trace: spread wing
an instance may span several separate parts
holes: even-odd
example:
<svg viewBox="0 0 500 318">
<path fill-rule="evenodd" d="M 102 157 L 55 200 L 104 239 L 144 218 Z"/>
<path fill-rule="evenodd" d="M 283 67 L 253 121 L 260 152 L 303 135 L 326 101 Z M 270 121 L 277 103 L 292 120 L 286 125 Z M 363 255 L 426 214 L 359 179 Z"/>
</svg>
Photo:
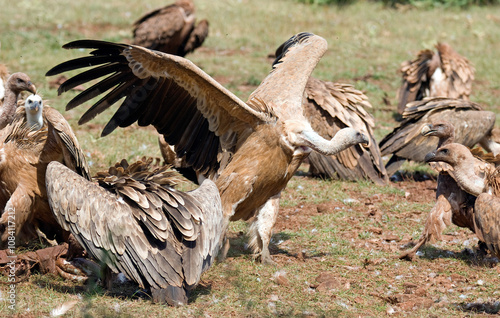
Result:
<svg viewBox="0 0 500 318">
<path fill-rule="evenodd" d="M 423 162 L 426 154 L 436 149 L 438 142 L 438 137 L 426 137 L 421 135 L 421 131 L 424 125 L 440 121 L 446 121 L 455 127 L 455 142 L 460 143 L 468 147 L 472 147 L 484 137 L 491 133 L 495 120 L 495 114 L 488 111 L 483 111 L 480 105 L 465 100 L 448 98 L 440 98 L 436 97 L 413 102 L 409 104 L 403 115 L 404 120 L 390 133 L 383 138 L 379 144 L 382 156 L 392 154 L 400 158 Z M 391 170 L 386 164 L 387 172 L 390 174 L 394 173 L 397 168 Z"/>
<path fill-rule="evenodd" d="M 105 95 L 80 118 L 79 124 L 85 123 L 124 97 L 123 101 L 104 129 L 102 135 L 107 135 L 117 127 L 125 127 L 137 121 L 140 126 L 153 125 L 169 144 L 175 145 L 178 157 L 185 157 L 188 164 L 203 173 L 217 171 L 217 154 L 221 151 L 232 151 L 238 141 L 258 124 L 270 120 L 271 116 L 264 109 L 247 105 L 187 59 L 180 57 L 150 50 L 137 46 L 90 40 L 82 40 L 66 44 L 64 48 L 79 49 L 77 48 L 93 49 L 91 56 L 79 58 L 59 64 L 47 72 L 47 76 L 91 66 L 92 68 L 69 79 L 58 88 L 60 94 L 78 85 L 106 76 L 70 101 L 67 105 L 67 110 L 75 107 L 99 95 Z"/>
<path fill-rule="evenodd" d="M 308 156 L 312 172 L 334 178 L 353 180 L 366 178 L 383 185 L 387 180 L 387 175 L 381 157 L 378 145 L 373 135 L 374 119 L 365 109 L 372 107 L 367 98 L 361 91 L 355 89 L 352 85 L 326 82 L 310 77 L 305 89 L 303 105 L 305 118 L 310 122 L 313 129 L 326 139 L 331 139 L 341 128 L 352 127 L 370 138 L 370 146 L 366 148 L 358 145 L 351 147 L 333 156 L 325 156 L 315 152 Z"/>
<path fill-rule="evenodd" d="M 143 163 L 136 163 L 125 169 L 123 165 L 110 168 L 110 173 L 97 175 L 101 186 L 84 179 L 58 163 L 50 163 L 47 170 L 47 191 L 51 207 L 59 223 L 67 230 L 71 231 L 80 243 L 93 257 L 105 263 L 115 272 L 122 272 L 142 286 L 162 289 L 170 286 L 181 287 L 188 290 L 198 283 L 201 273 L 209 267 L 218 250 L 221 228 L 222 212 L 219 193 L 214 183 L 207 179 L 197 190 L 184 193 L 171 188 L 169 184 L 171 176 L 164 167 L 152 172 L 146 170 Z"/>
<path fill-rule="evenodd" d="M 300 118 L 302 114 L 302 100 L 307 81 L 315 67 L 327 49 L 327 45 L 326 40 L 319 36 L 309 33 L 303 32 L 293 36 L 279 47 L 276 52 L 276 59 L 273 64 L 273 69 L 254 92 L 249 97 L 248 104 L 253 105 L 265 105 L 270 108 L 281 120 L 294 119 Z"/>
<path fill-rule="evenodd" d="M 403 62 L 399 70 L 402 75 L 402 83 L 397 93 L 398 103 L 398 113 L 402 114 L 405 109 L 407 103 L 414 101 L 423 99 L 424 97 L 428 96 L 428 92 L 425 91 L 429 89 L 430 81 L 429 74 L 432 74 L 431 66 L 434 70 L 439 62 L 439 58 L 432 50 L 423 50 L 418 53 L 417 57 L 413 60 Z"/>
<path fill-rule="evenodd" d="M 487 244 L 489 250 L 496 254 L 498 258 L 500 255 L 500 249 L 499 242 L 500 244 L 499 227 L 500 221 L 498 212 L 500 208 L 500 199 L 496 196 L 482 192 L 477 198 L 475 204 L 474 217 L 476 233 L 479 239 Z"/>
</svg>

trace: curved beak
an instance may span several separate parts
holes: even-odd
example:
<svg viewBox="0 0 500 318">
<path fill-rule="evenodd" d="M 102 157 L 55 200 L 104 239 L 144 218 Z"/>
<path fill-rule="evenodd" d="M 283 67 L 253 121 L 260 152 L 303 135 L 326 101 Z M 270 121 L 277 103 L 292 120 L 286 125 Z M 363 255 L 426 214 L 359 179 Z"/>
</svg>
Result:
<svg viewBox="0 0 500 318">
<path fill-rule="evenodd" d="M 363 140 L 364 141 L 360 143 L 362 147 L 367 148 L 369 148 L 371 144 L 371 139 L 367 136 L 365 134 L 361 133 Z"/>
<path fill-rule="evenodd" d="M 424 161 L 427 162 L 432 162 L 437 160 L 435 160 L 436 152 L 437 151 L 434 151 L 429 153 L 425 156 Z"/>
<path fill-rule="evenodd" d="M 28 88 L 27 90 L 33 94 L 36 94 L 37 90 L 36 87 L 32 82 L 28 82 Z"/>
<path fill-rule="evenodd" d="M 428 124 L 427 124 L 423 126 L 421 131 L 421 135 L 426 136 L 427 136 L 432 133 L 436 131 L 437 130 L 434 130 L 432 125 Z"/>
</svg>

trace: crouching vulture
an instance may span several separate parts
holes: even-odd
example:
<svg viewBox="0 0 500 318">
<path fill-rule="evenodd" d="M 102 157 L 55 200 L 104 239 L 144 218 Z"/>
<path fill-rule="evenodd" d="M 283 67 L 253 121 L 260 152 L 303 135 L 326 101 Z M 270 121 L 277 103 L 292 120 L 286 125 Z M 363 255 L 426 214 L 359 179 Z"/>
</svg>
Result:
<svg viewBox="0 0 500 318">
<path fill-rule="evenodd" d="M 421 135 L 422 127 L 440 121 L 446 121 L 454 127 L 454 141 L 471 148 L 478 143 L 484 148 L 495 155 L 500 154 L 500 145 L 493 140 L 492 133 L 496 117 L 495 113 L 484 110 L 479 104 L 459 99 L 435 97 L 413 102 L 409 104 L 403 115 L 403 121 L 390 133 L 383 138 L 379 144 L 382 156 L 392 155 L 386 165 L 387 173 L 392 176 L 407 159 L 417 162 L 423 162 L 426 154 L 437 149 L 438 138 L 434 137 L 429 138 Z"/>
<path fill-rule="evenodd" d="M 58 222 L 65 230 L 70 231 L 90 255 L 103 263 L 114 272 L 122 272 L 144 288 L 149 288 L 155 301 L 178 305 L 187 303 L 189 291 L 197 285 L 203 272 L 210 267 L 219 249 L 220 238 L 222 233 L 222 208 L 218 189 L 212 181 L 207 180 L 195 190 L 184 193 L 173 188 L 178 179 L 173 171 L 166 166 L 152 170 L 151 165 L 152 160 L 143 160 L 130 164 L 123 160 L 105 172 L 99 173 L 94 179 L 98 184 L 84 178 L 57 162 L 49 163 L 46 175 L 47 191 L 50 205 Z"/>
<path fill-rule="evenodd" d="M 499 246 L 500 240 L 499 231 L 498 214 L 500 210 L 499 200 L 500 188 L 500 174 L 497 168 L 493 164 L 485 162 L 473 156 L 470 150 L 466 147 L 459 144 L 454 143 L 444 146 L 431 153 L 426 156 L 426 161 L 431 162 L 439 161 L 449 164 L 453 169 L 453 173 L 450 174 L 456 181 L 459 186 L 465 191 L 477 197 L 474 206 L 474 230 L 479 239 L 486 243 L 487 247 L 500 258 L 500 251 Z"/>
<path fill-rule="evenodd" d="M 123 101 L 102 132 L 103 137 L 118 127 L 124 127 L 136 122 L 142 126 L 153 125 L 169 144 L 174 145 L 177 157 L 182 158 L 197 171 L 207 175 L 218 175 L 215 182 L 220 193 L 224 218 L 223 229 L 225 233 L 230 220 L 251 219 L 258 223 L 257 240 L 261 242 L 263 262 L 271 262 L 268 246 L 275 219 L 274 214 L 259 214 L 260 209 L 266 209 L 266 204 L 273 206 L 280 193 L 304 159 L 312 150 L 331 156 L 355 144 L 369 142 L 366 136 L 352 128 L 341 129 L 331 140 L 327 140 L 314 131 L 302 111 L 302 98 L 308 78 L 327 48 L 326 41 L 321 37 L 308 33 L 299 33 L 284 43 L 271 72 L 251 95 L 246 104 L 187 59 L 143 48 L 138 46 L 91 40 L 74 41 L 63 46 L 68 49 L 93 49 L 90 56 L 75 59 L 59 64 L 47 72 L 47 76 L 91 66 L 91 69 L 74 76 L 60 86 L 58 92 L 62 93 L 76 85 L 107 76 L 68 102 L 67 109 L 73 108 L 101 94 L 106 94 L 81 117 L 79 124 L 85 123 L 124 97 Z M 218 160 L 228 153 L 232 155 L 229 162 Z M 229 248 L 226 243 L 222 257 Z"/>
<path fill-rule="evenodd" d="M 439 240 L 444 229 L 452 223 L 460 227 L 465 227 L 475 232 L 473 220 L 474 210 L 475 196 L 461 189 L 450 173 L 454 173 L 448 164 L 443 163 L 434 167 L 438 172 L 436 195 L 436 202 L 432 209 L 430 210 L 426 220 L 424 229 L 420 238 L 416 245 L 411 249 L 401 254 L 399 258 L 404 258 L 413 259 L 419 248 L 430 240 Z M 438 137 L 438 149 L 443 146 L 453 143 L 455 135 L 453 126 L 447 122 L 438 122 L 433 124 L 429 124 L 423 127 L 421 133 L 424 136 L 429 138 L 434 137 Z"/>
<path fill-rule="evenodd" d="M 400 69 L 402 76 L 402 83 L 397 93 L 398 103 L 398 113 L 403 114 L 407 108 L 407 104 L 411 102 L 421 100 L 427 97 L 441 97 L 454 98 L 468 100 L 471 93 L 475 70 L 469 61 L 464 57 L 459 54 L 447 43 L 436 43 L 437 52 L 427 49 L 420 51 L 415 59 L 403 62 Z"/>
<path fill-rule="evenodd" d="M 4 212 L 0 218 L 0 246 L 6 248 L 9 237 L 14 230 L 17 246 L 21 245 L 38 236 L 42 237 L 55 244 L 52 240 L 62 241 L 67 238 L 68 233 L 59 226 L 48 204 L 45 183 L 45 174 L 48 164 L 53 161 L 59 162 L 89 179 L 89 170 L 84 156 L 72 129 L 64 118 L 57 110 L 45 105 L 39 95 L 31 95 L 25 100 L 25 105 L 17 108 L 13 121 L 1 131 L 0 142 L 0 209 Z"/>
</svg>

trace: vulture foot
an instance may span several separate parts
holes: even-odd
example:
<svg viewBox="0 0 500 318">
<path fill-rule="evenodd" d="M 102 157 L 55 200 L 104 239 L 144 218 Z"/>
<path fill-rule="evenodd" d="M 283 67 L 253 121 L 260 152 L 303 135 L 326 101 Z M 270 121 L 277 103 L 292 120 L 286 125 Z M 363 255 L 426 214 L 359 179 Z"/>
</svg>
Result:
<svg viewBox="0 0 500 318">
<path fill-rule="evenodd" d="M 41 241 L 45 241 L 51 246 L 57 246 L 58 244 L 56 240 L 51 240 L 47 237 L 45 233 L 40 230 L 38 226 L 36 226 L 35 230 L 38 236 Z"/>
<path fill-rule="evenodd" d="M 397 258 L 402 259 L 410 261 L 414 261 L 416 258 L 416 253 L 422 245 L 423 245 L 428 241 L 427 237 L 422 237 L 413 248 L 400 254 Z"/>
</svg>

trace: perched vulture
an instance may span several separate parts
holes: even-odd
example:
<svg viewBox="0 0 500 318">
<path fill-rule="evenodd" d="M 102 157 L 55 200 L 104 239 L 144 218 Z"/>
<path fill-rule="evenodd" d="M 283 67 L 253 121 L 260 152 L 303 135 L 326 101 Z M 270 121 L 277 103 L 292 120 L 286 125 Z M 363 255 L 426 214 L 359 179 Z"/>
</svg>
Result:
<svg viewBox="0 0 500 318">
<path fill-rule="evenodd" d="M 406 258 L 413 259 L 419 248 L 431 240 L 439 240 L 444 229 L 452 223 L 460 227 L 464 227 L 468 228 L 474 232 L 474 204 L 477 197 L 461 189 L 452 176 L 450 176 L 451 170 L 447 164 L 442 164 L 435 167 L 439 172 L 437 181 L 436 200 L 434 207 L 430 210 L 425 223 L 425 227 L 419 240 L 413 248 L 400 255 L 400 258 Z M 438 122 L 424 126 L 421 132 L 423 136 L 429 137 L 434 136 L 439 138 L 437 149 L 454 142 L 454 127 L 447 122 Z"/>
<path fill-rule="evenodd" d="M 7 80 L 3 98 L 3 102 L 0 109 L 0 136 L 1 134 L 1 130 L 11 123 L 13 119 L 16 112 L 17 105 L 20 95 L 23 91 L 27 91 L 33 93 L 31 94 L 36 94 L 36 88 L 27 75 L 23 73 L 14 73 Z M 1 68 L 0 71 L 1 74 Z"/>
<path fill-rule="evenodd" d="M 437 52 L 428 49 L 420 51 L 416 59 L 403 62 L 400 69 L 402 76 L 402 84 L 398 91 L 398 113 L 403 115 L 408 103 L 422 99 L 426 97 L 444 97 L 462 99 L 468 100 L 471 93 L 471 88 L 474 77 L 475 70 L 468 60 L 457 53 L 447 43 L 438 43 L 436 46 Z"/>
<path fill-rule="evenodd" d="M 139 19 L 134 23 L 133 38 L 133 44 L 155 50 L 180 56 L 184 56 L 201 46 L 208 34 L 209 24 L 207 20 L 202 20 L 195 26 L 196 21 L 194 4 L 192 0 L 178 0 L 173 4 L 157 9 L 146 14 Z"/>
<path fill-rule="evenodd" d="M 372 107 L 367 98 L 361 91 L 355 89 L 352 85 L 328 82 L 310 77 L 306 85 L 303 104 L 304 114 L 311 124 L 312 128 L 325 138 L 332 138 L 341 128 L 352 127 L 365 134 L 370 139 L 368 148 L 356 145 L 334 155 L 328 156 L 313 152 L 309 155 L 310 171 L 313 175 L 320 175 L 335 179 L 355 180 L 362 179 L 368 179 L 380 185 L 387 183 L 388 179 L 378 145 L 373 135 L 374 119 L 365 109 Z"/>
<path fill-rule="evenodd" d="M 32 239 L 41 236 L 51 242 L 54 238 L 58 241 L 65 240 L 68 234 L 58 224 L 48 205 L 45 183 L 45 172 L 49 163 L 54 160 L 62 163 L 89 179 L 87 163 L 72 129 L 61 114 L 49 106 L 44 106 L 40 95 L 31 95 L 25 100 L 25 105 L 17 108 L 13 122 L 4 129 L 0 137 L 0 211 L 4 211 L 0 219 L 0 248 L 6 248 L 9 235 L 14 228 L 17 245 L 23 244 Z M 13 212 L 15 216 L 15 228 L 10 222 Z"/>
<path fill-rule="evenodd" d="M 195 190 L 183 193 L 173 188 L 178 178 L 167 166 L 150 170 L 152 160 L 139 161 L 130 165 L 124 160 L 110 168 L 108 172 L 100 173 L 94 178 L 98 183 L 90 182 L 56 161 L 49 164 L 46 175 L 47 191 L 50 205 L 59 223 L 65 230 L 70 231 L 90 255 L 105 264 L 114 272 L 122 272 L 144 288 L 150 288 L 154 301 L 169 303 L 171 305 L 187 304 L 189 291 L 197 285 L 203 272 L 210 267 L 219 249 L 223 218 L 219 192 L 213 181 L 207 180 Z"/>
<path fill-rule="evenodd" d="M 426 157 L 426 161 L 431 162 L 441 161 L 450 165 L 453 169 L 452 176 L 463 190 L 477 197 L 474 206 L 474 228 L 479 240 L 485 242 L 489 250 L 493 252 L 500 258 L 500 251 L 499 247 L 500 241 L 499 231 L 500 231 L 498 219 L 500 187 L 500 171 L 493 164 L 485 162 L 473 156 L 469 149 L 459 144 L 454 143 L 439 148 L 435 152 L 429 153 Z"/>
<path fill-rule="evenodd" d="M 1 104 L 2 106 L 5 95 L 6 85 L 9 75 L 9 72 L 7 68 L 4 64 L 0 64 L 0 106 Z"/>
<path fill-rule="evenodd" d="M 386 166 L 387 173 L 392 176 L 406 160 L 412 160 L 416 162 L 424 162 L 425 155 L 437 149 L 438 137 L 426 137 L 421 135 L 421 131 L 424 126 L 440 121 L 446 121 L 455 128 L 455 141 L 471 148 L 478 143 L 484 148 L 496 155 L 500 153 L 500 145 L 493 141 L 491 136 L 496 117 L 493 112 L 482 110 L 481 106 L 475 103 L 459 99 L 436 97 L 410 103 L 403 114 L 403 121 L 390 133 L 383 138 L 379 144 L 382 156 L 392 155 Z"/>
<path fill-rule="evenodd" d="M 220 193 L 224 217 L 223 232 L 225 233 L 230 220 L 251 219 L 260 224 L 256 239 L 262 249 L 262 262 L 271 262 L 268 246 L 275 218 L 264 218 L 259 215 L 260 210 L 274 205 L 280 193 L 305 157 L 313 150 L 326 155 L 333 155 L 355 144 L 368 142 L 367 137 L 350 127 L 339 131 L 332 140 L 326 140 L 313 130 L 302 112 L 302 99 L 306 83 L 312 71 L 327 48 L 326 41 L 321 37 L 308 33 L 299 33 L 284 43 L 273 69 L 245 103 L 187 59 L 150 50 L 137 46 L 90 40 L 74 41 L 63 46 L 69 49 L 94 49 L 89 56 L 65 62 L 48 71 L 49 76 L 90 66 L 94 67 L 71 78 L 60 86 L 58 92 L 62 93 L 76 85 L 109 75 L 72 99 L 66 109 L 71 109 L 105 92 L 110 90 L 81 117 L 79 124 L 84 124 L 125 96 L 123 101 L 102 132 L 103 137 L 118 127 L 125 127 L 137 121 L 140 126 L 153 125 L 169 144 L 174 145 L 177 157 L 183 158 L 196 170 L 208 176 L 218 175 L 216 183 Z M 225 153 L 232 153 L 231 161 L 218 161 Z M 227 252 L 227 241 L 221 256 Z"/>
</svg>

